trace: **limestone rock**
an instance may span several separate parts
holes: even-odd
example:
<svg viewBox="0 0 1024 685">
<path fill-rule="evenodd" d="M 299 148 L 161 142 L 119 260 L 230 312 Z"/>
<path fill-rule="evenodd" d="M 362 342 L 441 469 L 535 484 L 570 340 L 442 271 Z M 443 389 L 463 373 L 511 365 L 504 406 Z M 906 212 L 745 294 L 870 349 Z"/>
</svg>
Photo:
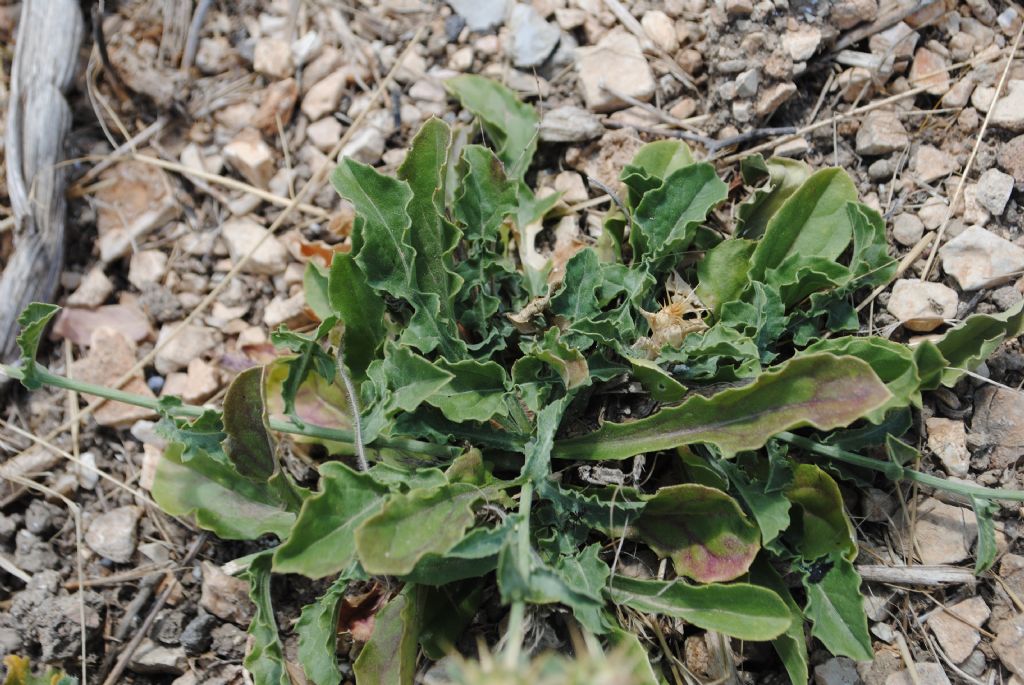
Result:
<svg viewBox="0 0 1024 685">
<path fill-rule="evenodd" d="M 1014 276 L 1024 269 L 1024 248 L 1017 245 L 979 226 L 971 226 L 940 249 L 943 270 L 954 277 L 963 290 L 975 290 Z"/>
<path fill-rule="evenodd" d="M 807 60 L 815 54 L 822 40 L 821 30 L 817 27 L 805 24 L 800 24 L 798 29 L 788 31 L 781 36 L 781 44 L 794 62 L 802 62 Z"/>
<path fill-rule="evenodd" d="M 1018 677 L 1024 678 L 1024 614 L 1020 614 L 1009 620 L 1004 622 L 992 644 L 993 649 L 1005 667 Z"/>
<path fill-rule="evenodd" d="M 127 255 L 132 244 L 139 241 L 150 232 L 165 225 L 178 216 L 180 207 L 174 196 L 170 179 L 166 172 L 157 167 L 137 161 L 122 161 L 100 175 L 99 189 L 96 195 L 96 219 L 100 257 L 105 263 Z"/>
<path fill-rule="evenodd" d="M 466 26 L 472 31 L 487 31 L 499 25 L 504 21 L 508 11 L 509 0 L 446 0 L 454 11 L 466 21 Z"/>
<path fill-rule="evenodd" d="M 928 435 L 928 447 L 942 462 L 948 473 L 961 478 L 966 476 L 969 472 L 970 458 L 966 443 L 966 432 L 963 422 L 937 417 L 925 419 Z"/>
<path fill-rule="evenodd" d="M 975 409 L 971 427 L 973 433 L 990 446 L 989 456 L 991 467 L 1001 469 L 1014 464 L 1024 455 L 1024 405 L 1016 391 L 990 386 L 983 386 L 975 395 Z"/>
<path fill-rule="evenodd" d="M 1000 167 L 1013 176 L 1014 180 L 1018 184 L 1024 185 L 1024 135 L 1020 135 L 1003 144 L 999 152 L 997 160 Z"/>
<path fill-rule="evenodd" d="M 264 37 L 256 42 L 253 55 L 253 67 L 258 72 L 275 79 L 283 79 L 291 76 L 294 71 L 291 48 L 286 41 L 274 38 Z"/>
<path fill-rule="evenodd" d="M 117 305 L 105 305 L 92 310 L 70 307 L 62 309 L 58 315 L 53 330 L 53 335 L 58 338 L 66 338 L 77 345 L 90 346 L 95 331 L 101 328 L 110 328 L 119 332 L 132 342 L 139 342 L 148 338 L 153 334 L 146 314 L 134 304 Z"/>
<path fill-rule="evenodd" d="M 265 190 L 269 181 L 275 170 L 274 163 L 273 150 L 264 141 L 258 131 L 250 128 L 242 131 L 229 143 L 224 148 L 224 160 L 252 185 Z"/>
<path fill-rule="evenodd" d="M 220 383 L 216 370 L 213 366 L 201 359 L 197 358 L 189 361 L 186 373 L 176 372 L 168 375 L 161 393 L 164 396 L 180 396 L 185 403 L 192 404 L 202 404 L 220 389 Z"/>
<path fill-rule="evenodd" d="M 113 291 L 113 284 L 106 275 L 101 267 L 97 266 L 89 271 L 75 290 L 67 299 L 67 304 L 71 306 L 78 306 L 92 308 L 102 305 Z"/>
<path fill-rule="evenodd" d="M 922 222 L 916 215 L 908 213 L 901 213 L 894 218 L 892 232 L 894 240 L 900 244 L 908 247 L 916 244 L 923 236 L 924 230 L 924 226 Z"/>
<path fill-rule="evenodd" d="M 951 155 L 931 145 L 921 145 L 915 152 L 913 166 L 915 175 L 925 183 L 931 183 L 948 175 L 957 170 L 956 159 Z"/>
<path fill-rule="evenodd" d="M 136 364 L 135 344 L 121 332 L 113 328 L 99 327 L 92 332 L 89 349 L 86 355 L 72 363 L 70 376 L 77 380 L 108 386 L 113 385 Z M 119 402 L 107 401 L 94 411 L 93 415 L 98 425 L 119 428 L 127 428 L 139 420 L 155 416 L 152 410 Z M 155 399 L 155 396 L 146 383 L 140 371 L 121 388 L 128 392 Z M 83 395 L 90 402 L 99 398 L 89 395 Z"/>
<path fill-rule="evenodd" d="M 944 95 L 949 89 L 948 65 L 945 59 L 936 53 L 923 47 L 917 49 L 910 70 L 909 79 L 913 87 L 927 86 L 926 92 L 931 95 L 940 96 Z"/>
<path fill-rule="evenodd" d="M 523 68 L 537 67 L 547 60 L 559 42 L 560 32 L 557 27 L 549 23 L 529 4 L 517 3 L 513 7 L 508 24 L 512 37 L 512 53 L 513 63 L 516 67 Z"/>
<path fill-rule="evenodd" d="M 292 329 L 309 321 L 305 313 L 305 294 L 300 292 L 290 297 L 277 296 L 267 305 L 264 311 L 264 324 L 271 329 L 275 329 L 283 324 Z"/>
<path fill-rule="evenodd" d="M 991 168 L 984 172 L 979 179 L 977 186 L 977 203 L 997 217 L 1002 214 L 1013 190 L 1014 184 L 1014 178 L 1008 174 L 1002 172 L 997 169 Z"/>
<path fill-rule="evenodd" d="M 853 660 L 843 657 L 834 657 L 814 667 L 814 685 L 862 685 L 862 681 L 857 673 L 856 664 Z"/>
<path fill-rule="evenodd" d="M 757 101 L 755 109 L 757 116 L 762 117 L 768 116 L 774 112 L 783 104 L 796 94 L 797 90 L 796 84 L 785 82 L 783 83 L 778 83 L 773 86 L 762 91 Z"/>
<path fill-rule="evenodd" d="M 573 106 L 562 106 L 545 112 L 541 120 L 539 128 L 539 137 L 542 142 L 580 142 L 600 137 L 604 132 L 604 128 L 597 116 L 587 110 Z"/>
<path fill-rule="evenodd" d="M 938 609 L 928 618 L 926 622 L 947 655 L 956 663 L 961 663 L 967 659 L 981 640 L 981 636 L 978 631 L 988 619 L 992 613 L 982 597 L 973 597 L 948 607 L 948 610 Z"/>
<path fill-rule="evenodd" d="M 623 30 L 613 30 L 604 36 L 595 46 L 579 48 L 577 63 L 578 76 L 584 99 L 588 108 L 597 112 L 610 112 L 628 106 L 626 102 L 602 89 L 602 85 L 643 101 L 650 100 L 655 90 L 654 77 L 636 38 Z"/>
<path fill-rule="evenodd" d="M 856 135 L 856 150 L 858 154 L 876 156 L 890 153 L 903 148 L 909 144 L 909 138 L 906 130 L 895 113 L 887 110 L 874 110 L 867 115 Z"/>
<path fill-rule="evenodd" d="M 878 14 L 878 0 L 833 0 L 829 17 L 832 23 L 840 30 L 850 29 L 862 22 L 874 20 Z"/>
<path fill-rule="evenodd" d="M 1007 84 L 1005 94 L 995 102 L 990 121 L 990 125 L 1019 133 L 1024 131 L 1024 80 L 1010 80 Z"/>
<path fill-rule="evenodd" d="M 342 127 L 341 123 L 332 117 L 327 117 L 309 125 L 306 130 L 306 134 L 309 141 L 318 149 L 323 152 L 327 153 L 336 145 L 342 134 Z"/>
<path fill-rule="evenodd" d="M 213 329 L 208 327 L 189 324 L 172 338 L 157 353 L 155 360 L 155 368 L 162 374 L 168 374 L 181 368 L 185 368 L 194 359 L 199 358 L 213 350 L 219 344 L 219 334 Z M 157 342 L 158 348 L 180 324 L 168 324 L 161 329 Z"/>
<path fill-rule="evenodd" d="M 916 279 L 899 279 L 894 286 L 887 307 L 888 311 L 909 330 L 917 332 L 927 332 L 939 327 L 945 320 L 956 317 L 958 298 L 956 292 L 942 284 L 926 282 Z"/>
<path fill-rule="evenodd" d="M 915 664 L 915 669 L 918 677 L 917 682 L 924 683 L 928 683 L 928 685 L 951 685 L 948 677 L 942 665 L 932 662 L 919 662 Z M 904 670 L 891 674 L 885 681 L 885 685 L 915 685 L 915 681 L 908 670 Z"/>
<path fill-rule="evenodd" d="M 128 280 L 137 289 L 142 290 L 147 285 L 161 282 L 166 274 L 168 258 L 166 254 L 159 250 L 144 250 L 133 253 L 129 267 Z"/>
<path fill-rule="evenodd" d="M 956 564 L 968 558 L 977 537 L 976 517 L 970 509 L 952 506 L 930 497 L 918 505 L 916 524 L 914 528 L 914 543 L 911 549 L 910 529 L 909 522 L 901 519 L 901 528 L 899 536 L 906 553 L 917 555 L 919 550 L 920 562 L 925 565 Z"/>
<path fill-rule="evenodd" d="M 353 82 L 358 71 L 348 66 L 343 66 L 334 70 L 310 87 L 303 99 L 300 108 L 302 112 L 313 122 L 337 111 L 343 93 L 347 85 Z"/>
<path fill-rule="evenodd" d="M 187 667 L 187 661 L 184 649 L 180 647 L 170 647 L 159 644 L 145 637 L 134 652 L 128 666 L 130 670 L 140 674 L 161 674 L 180 675 L 184 673 Z"/>
<path fill-rule="evenodd" d="M 641 24 L 646 34 L 656 46 L 669 53 L 675 53 L 679 46 L 679 42 L 674 22 L 668 15 L 659 10 L 648 10 L 642 17 Z"/>
<path fill-rule="evenodd" d="M 237 264 L 259 241 L 264 240 L 251 256 L 243 268 L 244 272 L 269 275 L 283 273 L 287 266 L 288 258 L 287 250 L 274 235 L 267 236 L 267 229 L 249 217 L 240 217 L 227 220 L 222 227 L 222 237 L 228 249 L 232 262 Z"/>
<path fill-rule="evenodd" d="M 225 574 L 218 566 L 204 560 L 201 564 L 203 578 L 201 591 L 200 606 L 208 612 L 226 621 L 245 626 L 251 621 L 255 608 L 249 598 L 249 582 Z"/>
<path fill-rule="evenodd" d="M 100 515 L 91 522 L 85 534 L 85 543 L 96 553 L 117 563 L 127 563 L 132 559 L 137 543 L 136 529 L 142 510 L 135 506 L 123 506 Z"/>
</svg>

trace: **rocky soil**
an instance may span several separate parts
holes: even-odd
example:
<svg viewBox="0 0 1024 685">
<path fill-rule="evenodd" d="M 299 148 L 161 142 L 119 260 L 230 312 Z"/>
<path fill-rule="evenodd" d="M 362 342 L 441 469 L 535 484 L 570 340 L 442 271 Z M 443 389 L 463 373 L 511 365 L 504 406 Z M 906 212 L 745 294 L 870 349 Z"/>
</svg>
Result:
<svg viewBox="0 0 1024 685">
<path fill-rule="evenodd" d="M 468 119 L 447 96 L 442 82 L 457 73 L 479 73 L 501 80 L 542 111 L 540 160 L 531 176 L 536 186 L 562 192 L 581 228 L 569 241 L 593 242 L 622 167 L 645 140 L 682 137 L 737 181 L 738 159 L 751 150 L 846 168 L 889 225 L 892 253 L 907 259 L 902 278 L 865 305 L 871 330 L 900 338 L 926 335 L 973 312 L 1000 312 L 1024 299 L 1024 64 L 1016 47 L 1024 17 L 1019 6 L 1000 0 L 833 0 L 637 0 L 447 0 L 204 2 L 169 4 L 126 0 L 108 5 L 82 55 L 73 100 L 68 252 L 59 301 L 64 307 L 47 348 L 51 368 L 83 380 L 110 385 L 145 361 L 124 388 L 148 396 L 179 395 L 188 403 L 217 402 L 234 373 L 275 357 L 267 332 L 283 323 L 297 329 L 312 322 L 303 300 L 303 265 L 345 249 L 353 212 L 324 183 L 280 223 L 279 214 L 361 116 L 341 154 L 393 171 L 402 161 L 406 142 L 425 118 Z M 0 462 L 17 480 L 0 481 L 0 654 L 17 653 L 79 673 L 82 632 L 87 640 L 89 682 L 100 683 L 123 660 L 122 683 L 241 683 L 250 606 L 244 585 L 221 566 L 257 547 L 207 538 L 192 523 L 162 514 L 147 495 L 162 446 L 150 411 L 111 402 L 81 417 L 84 398 L 45 389 L 7 394 L 0 418 Z M 1024 683 L 1024 550 L 1019 506 L 1004 506 L 997 518 L 1001 557 L 992 572 L 973 578 L 974 515 L 964 503 L 907 487 L 873 490 L 847 501 L 859 528 L 876 660 L 861 665 L 812 651 L 816 684 Z M 992 486 L 1021 487 L 1018 464 L 1024 451 L 1024 354 L 1016 340 L 954 389 L 928 396 L 915 431 L 927 470 Z M 719 680 L 712 639 L 669 634 L 668 644 L 700 683 Z M 275 589 L 288 651 L 296 648 L 288 627 L 318 588 L 298 580 Z M 735 644 L 740 678 L 749 683 L 783 682 L 770 654 Z M 409 40 L 418 41 L 383 98 L 374 99 L 375 89 Z M 0 5 L 0 38 L 16 41 L 18 5 Z M 6 262 L 15 240 L 12 220 L 0 220 L 0 260 Z M 296 445 L 287 462 L 298 478 L 309 477 L 308 456 Z M 7 216 L 6 186 L 0 181 L 0 215 Z M 0 83 L 0 108 L 7 109 L 6 75 Z M 241 269 L 233 269 L 279 223 Z"/>
</svg>

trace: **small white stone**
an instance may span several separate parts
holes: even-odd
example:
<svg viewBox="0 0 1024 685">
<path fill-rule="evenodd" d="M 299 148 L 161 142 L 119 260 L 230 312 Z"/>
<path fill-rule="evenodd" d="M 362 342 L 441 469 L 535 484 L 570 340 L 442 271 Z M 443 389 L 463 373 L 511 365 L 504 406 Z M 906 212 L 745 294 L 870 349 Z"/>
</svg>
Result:
<svg viewBox="0 0 1024 685">
<path fill-rule="evenodd" d="M 783 47 L 790 56 L 794 62 L 802 62 L 807 60 L 815 54 L 822 40 L 822 34 L 819 28 L 802 23 L 796 31 L 788 31 L 782 35 L 781 40 Z"/>
<path fill-rule="evenodd" d="M 545 142 L 581 142 L 600 137 L 604 132 L 604 127 L 599 118 L 587 110 L 573 106 L 562 106 L 545 112 L 541 120 L 539 131 L 539 139 Z"/>
<path fill-rule="evenodd" d="M 91 522 L 85 536 L 85 542 L 94 552 L 116 563 L 126 563 L 131 561 L 137 542 L 136 532 L 137 524 L 142 513 L 140 508 L 135 506 L 125 506 L 114 509 L 99 516 Z"/>
<path fill-rule="evenodd" d="M 629 104 L 604 89 L 603 85 L 642 101 L 649 100 L 654 93 L 656 85 L 653 74 L 636 38 L 628 32 L 616 29 L 606 34 L 595 46 L 579 48 L 577 54 L 577 67 L 580 86 L 588 108 L 597 112 L 612 112 Z"/>
<path fill-rule="evenodd" d="M 309 125 L 306 130 L 306 134 L 309 141 L 317 148 L 323 152 L 329 152 L 340 139 L 342 131 L 342 124 L 332 117 L 327 117 Z"/>
<path fill-rule="evenodd" d="M 919 556 L 922 564 L 927 565 L 956 564 L 969 557 L 978 533 L 975 514 L 970 509 L 949 505 L 930 497 L 918 505 L 916 520 L 912 536 L 910 522 L 901 516 L 900 523 L 899 539 L 906 553 Z"/>
<path fill-rule="evenodd" d="M 226 574 L 216 565 L 202 560 L 201 565 L 203 578 L 201 591 L 200 606 L 208 612 L 223 620 L 240 625 L 248 625 L 254 613 L 254 606 L 249 598 L 249 582 Z"/>
<path fill-rule="evenodd" d="M 264 322 L 268 328 L 274 329 L 283 324 L 293 328 L 307 320 L 305 313 L 305 295 L 300 292 L 293 296 L 286 298 L 279 296 L 275 297 L 266 307 L 264 311 Z"/>
<path fill-rule="evenodd" d="M 669 53 L 673 53 L 680 47 L 674 23 L 668 15 L 659 10 L 650 10 L 645 13 L 641 20 L 641 24 L 648 37 L 661 49 Z"/>
<path fill-rule="evenodd" d="M 1014 181 L 1013 177 L 994 168 L 989 168 L 979 179 L 977 187 L 977 202 L 983 207 L 994 215 L 998 216 L 1002 214 L 1014 188 Z"/>
<path fill-rule="evenodd" d="M 1010 80 L 1007 85 L 1005 94 L 996 101 L 990 120 L 991 125 L 1018 133 L 1024 131 L 1024 80 Z"/>
<path fill-rule="evenodd" d="M 563 193 L 562 200 L 569 204 L 573 204 L 586 201 L 588 197 L 587 191 L 581 175 L 574 171 L 562 171 L 554 178 L 554 186 L 555 190 Z"/>
<path fill-rule="evenodd" d="M 909 74 L 909 80 L 914 87 L 928 86 L 926 93 L 937 96 L 942 96 L 949 90 L 948 65 L 945 59 L 936 53 L 923 47 L 917 50 Z"/>
<path fill-rule="evenodd" d="M 558 27 L 549 23 L 529 4 L 517 3 L 513 7 L 508 23 L 512 39 L 512 51 L 513 63 L 516 67 L 523 68 L 537 67 L 544 63 L 558 44 L 561 35 Z"/>
<path fill-rule="evenodd" d="M 254 129 L 244 129 L 229 143 L 224 147 L 224 157 L 226 162 L 247 180 L 250 184 L 265 190 L 269 180 L 274 173 L 274 162 L 273 151 L 263 140 L 259 132 Z"/>
<path fill-rule="evenodd" d="M 940 249 L 943 270 L 954 277 L 963 290 L 976 290 L 1012 277 L 1024 270 L 1024 248 L 1017 245 L 979 226 L 971 226 Z"/>
<path fill-rule="evenodd" d="M 253 253 L 243 268 L 243 272 L 270 275 L 274 275 L 283 272 L 287 266 L 288 254 L 286 249 L 277 238 L 271 235 L 264 240 L 268 230 L 252 219 L 245 216 L 227 220 L 222 226 L 222 236 L 232 261 L 237 264 L 259 241 L 263 240 L 262 244 Z"/>
<path fill-rule="evenodd" d="M 926 420 L 926 424 L 928 435 L 928 447 L 942 462 L 949 474 L 959 477 L 964 477 L 969 473 L 970 457 L 966 443 L 966 432 L 963 422 L 937 417 L 933 417 Z"/>
<path fill-rule="evenodd" d="M 926 200 L 918 211 L 918 215 L 924 224 L 926 230 L 934 230 L 938 228 L 944 220 L 948 211 L 948 206 L 944 200 L 940 198 L 932 196 Z"/>
<path fill-rule="evenodd" d="M 956 160 L 953 156 L 931 145 L 922 145 L 916 150 L 914 161 L 914 173 L 923 183 L 930 183 L 946 176 L 955 171 L 957 167 Z"/>
<path fill-rule="evenodd" d="M 332 72 L 309 88 L 301 103 L 301 110 L 310 120 L 315 121 L 335 112 L 338 108 L 342 95 L 351 75 L 351 71 L 345 66 Z"/>
<path fill-rule="evenodd" d="M 207 354 L 216 347 L 219 342 L 219 335 L 214 329 L 203 326 L 189 325 L 163 345 L 164 341 L 168 339 L 172 330 L 176 329 L 179 324 L 167 324 L 161 329 L 157 342 L 158 350 L 155 361 L 155 366 L 158 372 L 165 375 L 187 366 L 192 360 Z"/>
<path fill-rule="evenodd" d="M 932 662 L 916 662 L 914 666 L 917 676 L 915 680 L 907 669 L 890 674 L 885 681 L 885 685 L 914 685 L 918 683 L 926 683 L 930 685 L 951 685 L 942 665 Z"/>
<path fill-rule="evenodd" d="M 381 130 L 376 126 L 368 124 L 355 132 L 347 143 L 342 149 L 339 157 L 349 157 L 365 164 L 375 164 L 380 161 L 385 149 L 385 139 Z"/>
<path fill-rule="evenodd" d="M 113 284 L 105 274 L 102 268 L 98 266 L 90 270 L 82 280 L 80 284 L 67 300 L 67 305 L 94 308 L 103 304 L 113 291 Z"/>
<path fill-rule="evenodd" d="M 982 597 L 973 597 L 950 606 L 946 610 L 939 608 L 925 621 L 935 635 L 946 654 L 956 663 L 961 663 L 967 659 L 982 639 L 978 630 L 987 621 L 992 613 Z"/>
<path fill-rule="evenodd" d="M 274 38 L 262 38 L 257 41 L 254 51 L 254 69 L 260 73 L 275 79 L 283 79 L 291 76 L 294 71 L 291 46 L 285 41 Z"/>
<path fill-rule="evenodd" d="M 867 115 L 856 135 L 856 148 L 857 154 L 874 156 L 886 154 L 906 147 L 909 143 L 909 137 L 902 123 L 894 112 L 885 110 L 874 110 Z"/>
<path fill-rule="evenodd" d="M 901 213 L 894 218 L 892 235 L 895 241 L 902 245 L 909 247 L 914 245 L 922 238 L 924 231 L 924 226 L 922 222 L 916 215 L 908 213 Z"/>
<path fill-rule="evenodd" d="M 168 258 L 166 254 L 159 250 L 144 250 L 133 253 L 130 263 L 128 277 L 129 282 L 137 289 L 142 290 L 145 285 L 161 282 L 166 274 Z"/>
<path fill-rule="evenodd" d="M 943 284 L 927 282 L 916 279 L 899 279 L 894 286 L 887 307 L 888 311 L 909 330 L 917 332 L 929 332 L 942 325 L 946 319 L 950 319 L 956 316 L 958 300 L 956 292 Z"/>
<path fill-rule="evenodd" d="M 749 98 L 754 97 L 757 93 L 760 81 L 760 70 L 757 68 L 752 68 L 740 73 L 736 78 L 734 82 L 736 86 L 736 96 L 742 98 Z"/>
<path fill-rule="evenodd" d="M 758 97 L 755 111 L 758 116 L 762 117 L 767 116 L 773 113 L 784 103 L 797 93 L 797 88 L 795 84 L 787 82 L 778 83 L 762 91 Z"/>
</svg>

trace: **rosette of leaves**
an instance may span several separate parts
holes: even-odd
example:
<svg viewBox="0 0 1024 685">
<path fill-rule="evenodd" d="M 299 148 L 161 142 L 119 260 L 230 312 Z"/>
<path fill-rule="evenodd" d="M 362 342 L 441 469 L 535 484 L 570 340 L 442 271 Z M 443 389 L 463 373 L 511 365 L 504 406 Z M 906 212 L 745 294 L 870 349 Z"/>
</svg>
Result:
<svg viewBox="0 0 1024 685">
<path fill-rule="evenodd" d="M 535 246 L 567 212 L 557 195 L 536 194 L 526 181 L 536 141 L 537 115 L 502 86 L 474 75 L 449 80 L 449 91 L 476 118 L 472 128 L 454 130 L 437 118 L 423 125 L 394 177 L 345 158 L 331 177 L 336 190 L 356 208 L 350 252 L 336 254 L 327 270 L 310 263 L 305 281 L 308 304 L 322 322 L 312 333 L 277 330 L 271 339 L 290 354 L 236 377 L 219 412 L 162 403 L 168 445 L 152 493 L 161 506 L 231 540 L 273 535 L 279 543 L 245 561 L 256 609 L 246 666 L 260 685 L 290 683 L 269 592 L 275 572 L 333 581 L 321 598 L 303 610 L 296 626 L 300 664 L 311 684 L 336 685 L 342 678 L 335 654 L 336 630 L 351 582 L 386 576 L 392 580 L 353 668 L 360 685 L 412 683 L 421 658 L 438 659 L 456 648 L 489 595 L 511 607 L 508 638 L 514 656 L 521 641 L 526 605 L 563 606 L 587 635 L 618 645 L 630 614 L 664 615 L 741 640 L 771 641 L 793 683 L 807 683 L 809 635 L 837 655 L 870 660 L 872 651 L 854 564 L 858 545 L 835 478 L 858 488 L 876 471 L 894 479 L 910 478 L 973 495 L 981 524 L 978 570 L 995 558 L 989 498 L 984 488 L 944 482 L 904 467 L 914 450 L 899 440 L 924 392 L 955 381 L 1024 325 L 1020 308 L 1001 315 L 975 315 L 916 347 L 861 334 L 853 295 L 890 282 L 895 272 L 880 214 L 858 201 L 854 184 L 842 169 L 811 170 L 801 162 L 753 157 L 743 162 L 736 193 L 680 142 L 648 143 L 621 172 L 624 194 L 598 237 L 557 265 Z M 302 487 L 279 464 L 277 442 L 282 431 L 326 447 L 317 482 Z M 55 380 L 31 359 L 52 309 L 38 305 L 23 316 L 26 385 Z M 621 554 L 663 559 L 664 575 L 624 570 Z M 852 454 L 877 445 L 888 459 Z M 636 682 L 658 682 L 650 668 Z"/>
</svg>

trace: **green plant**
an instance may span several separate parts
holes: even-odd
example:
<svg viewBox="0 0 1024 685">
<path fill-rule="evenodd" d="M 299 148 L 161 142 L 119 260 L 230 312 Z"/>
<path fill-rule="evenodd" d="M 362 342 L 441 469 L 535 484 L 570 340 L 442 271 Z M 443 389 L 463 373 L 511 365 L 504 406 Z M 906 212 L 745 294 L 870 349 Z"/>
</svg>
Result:
<svg viewBox="0 0 1024 685">
<path fill-rule="evenodd" d="M 493 149 L 435 119 L 422 126 L 394 179 L 347 158 L 336 168 L 332 183 L 357 209 L 350 253 L 336 255 L 328 270 L 308 265 L 306 297 L 322 323 L 311 334 L 278 329 L 272 340 L 292 354 L 236 377 L 219 412 L 170 400 L 149 401 L 58 377 L 33 362 L 39 337 L 57 308 L 35 304 L 22 316 L 24 370 L 5 369 L 31 388 L 48 383 L 159 409 L 168 445 L 152 493 L 161 506 L 231 540 L 274 534 L 281 543 L 245 560 L 256 610 L 247 665 L 258 684 L 289 683 L 268 590 L 274 571 L 335 581 L 298 619 L 299 656 L 310 683 L 340 683 L 334 648 L 339 608 L 349 582 L 392 576 L 401 588 L 377 611 L 374 631 L 353 665 L 359 683 L 412 683 L 419 651 L 435 660 L 452 650 L 494 584 L 509 612 L 504 664 L 518 664 L 528 604 L 567 606 L 586 635 L 625 640 L 620 618 L 636 612 L 666 615 L 743 640 L 772 641 L 793 683 L 807 682 L 806 626 L 832 653 L 869 660 L 871 647 L 854 565 L 858 547 L 835 477 L 862 484 L 875 471 L 894 481 L 911 480 L 972 497 L 981 524 L 976 568 L 986 570 L 995 558 L 990 499 L 1024 500 L 1024 494 L 945 480 L 907 467 L 917 451 L 900 440 L 924 391 L 954 383 L 1006 339 L 1024 332 L 1023 311 L 970 316 L 937 339 L 909 345 L 862 335 L 852 295 L 891 281 L 897 265 L 887 254 L 883 219 L 858 199 L 851 179 L 840 169 L 811 170 L 800 162 L 752 157 L 740 169 L 753 194 L 736 205 L 734 226 L 716 208 L 729 200 L 729 187 L 680 142 L 648 143 L 621 172 L 627 193 L 595 242 L 563 260 L 542 258 L 534 241 L 563 210 L 556 195 L 538 197 L 524 181 L 534 150 L 537 115 L 502 87 L 479 77 L 461 76 L 448 83 Z M 275 440 L 280 431 L 327 447 L 315 491 L 301 487 L 280 467 Z M 619 557 L 626 541 L 669 561 L 667 579 L 623 576 Z"/>
</svg>

